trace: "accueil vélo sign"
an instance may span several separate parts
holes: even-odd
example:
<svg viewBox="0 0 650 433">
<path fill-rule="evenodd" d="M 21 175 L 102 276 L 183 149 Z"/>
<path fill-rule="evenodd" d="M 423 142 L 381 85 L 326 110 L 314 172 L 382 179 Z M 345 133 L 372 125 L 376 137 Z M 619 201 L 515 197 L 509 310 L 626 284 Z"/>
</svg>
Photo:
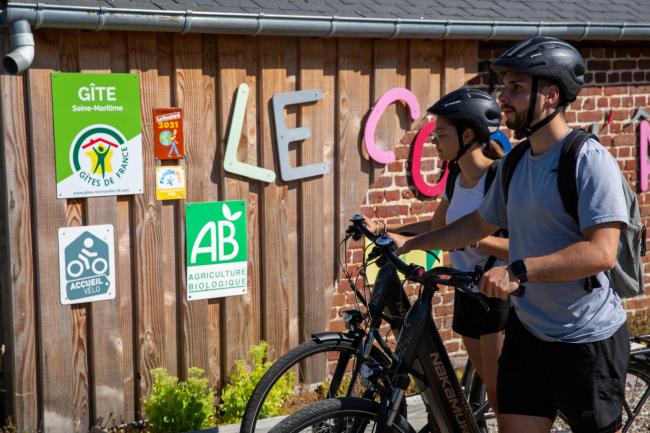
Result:
<svg viewBox="0 0 650 433">
<path fill-rule="evenodd" d="M 143 183 L 139 76 L 135 74 L 106 74 L 55 73 L 51 74 L 56 170 L 57 198 L 77 198 L 98 196 L 141 194 L 143 190 Z"/>
</svg>

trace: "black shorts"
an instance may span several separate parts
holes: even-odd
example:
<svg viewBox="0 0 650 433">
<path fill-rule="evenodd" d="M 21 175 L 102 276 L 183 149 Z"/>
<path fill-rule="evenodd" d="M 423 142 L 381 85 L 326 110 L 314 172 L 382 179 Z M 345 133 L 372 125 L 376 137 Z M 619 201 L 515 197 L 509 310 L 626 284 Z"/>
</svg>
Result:
<svg viewBox="0 0 650 433">
<path fill-rule="evenodd" d="M 546 342 L 538 339 L 525 328 L 512 309 L 509 320 L 502 353 L 500 358 L 497 383 L 498 405 L 500 413 L 547 417 L 553 421 L 560 410 L 565 417 L 574 433 L 604 433 L 615 432 L 621 427 L 626 375 L 629 359 L 630 347 L 627 324 L 623 324 L 610 338 L 592 343 L 574 343 Z"/>
<path fill-rule="evenodd" d="M 494 333 L 505 329 L 507 323 L 510 306 L 509 301 L 495 298 L 486 298 L 489 308 L 488 312 L 475 297 L 462 292 L 456 291 L 454 301 L 454 308 L 452 328 L 455 332 L 463 336 L 478 339 L 483 335 Z"/>
</svg>

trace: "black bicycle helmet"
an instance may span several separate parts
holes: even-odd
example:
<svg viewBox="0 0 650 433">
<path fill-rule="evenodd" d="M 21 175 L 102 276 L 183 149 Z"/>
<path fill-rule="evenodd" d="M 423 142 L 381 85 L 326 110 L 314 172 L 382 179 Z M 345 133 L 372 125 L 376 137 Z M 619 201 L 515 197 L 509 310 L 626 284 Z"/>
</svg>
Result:
<svg viewBox="0 0 650 433">
<path fill-rule="evenodd" d="M 476 135 L 476 139 L 481 142 L 487 141 L 492 133 L 498 130 L 500 123 L 500 107 L 495 98 L 486 92 L 471 88 L 460 88 L 445 95 L 426 111 L 432 114 L 443 117 L 457 125 L 460 148 L 455 161 L 461 157 L 473 143 L 463 143 L 462 134 L 465 128 L 472 128 Z"/>
<path fill-rule="evenodd" d="M 583 85 L 585 68 L 583 59 L 579 52 L 569 43 L 555 38 L 542 36 L 529 39 L 516 44 L 491 63 L 491 69 L 498 73 L 504 73 L 510 71 L 519 72 L 533 77 L 531 88 L 531 95 L 525 128 L 515 131 L 515 138 L 519 139 L 527 137 L 548 123 L 560 112 L 559 108 L 575 100 Z M 534 125 L 530 125 L 533 117 L 536 103 L 539 78 L 545 78 L 557 84 L 560 88 L 562 95 L 562 99 L 556 111 Z"/>
<path fill-rule="evenodd" d="M 509 49 L 494 61 L 491 65 L 492 70 L 498 73 L 504 73 L 510 71 L 514 71 L 529 75 L 548 79 L 556 83 L 560 88 L 566 103 L 574 101 L 584 84 L 584 76 L 585 70 L 584 61 L 581 55 L 571 44 L 555 38 L 542 36 L 533 38 L 520 42 Z"/>
</svg>

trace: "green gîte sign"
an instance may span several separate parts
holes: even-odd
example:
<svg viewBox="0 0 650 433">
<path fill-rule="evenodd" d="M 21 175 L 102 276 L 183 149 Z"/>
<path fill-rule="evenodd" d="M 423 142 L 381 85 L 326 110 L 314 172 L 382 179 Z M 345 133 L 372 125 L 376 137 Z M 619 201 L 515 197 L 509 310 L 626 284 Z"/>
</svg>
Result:
<svg viewBox="0 0 650 433">
<path fill-rule="evenodd" d="M 116 290 L 115 283 L 114 230 L 112 225 L 98 225 L 94 226 L 68 227 L 59 229 L 59 259 L 60 293 L 61 304 L 70 304 L 90 302 L 111 299 L 115 298 Z"/>
<path fill-rule="evenodd" d="M 246 201 L 229 201 L 224 202 L 193 203 L 185 205 L 186 213 L 187 278 L 187 300 L 195 300 L 247 294 L 247 242 Z"/>
<path fill-rule="evenodd" d="M 139 194 L 143 193 L 143 183 L 139 76 L 135 74 L 106 74 L 52 73 L 52 93 L 57 194 L 57 198 L 75 198 L 97 196 Z"/>
</svg>

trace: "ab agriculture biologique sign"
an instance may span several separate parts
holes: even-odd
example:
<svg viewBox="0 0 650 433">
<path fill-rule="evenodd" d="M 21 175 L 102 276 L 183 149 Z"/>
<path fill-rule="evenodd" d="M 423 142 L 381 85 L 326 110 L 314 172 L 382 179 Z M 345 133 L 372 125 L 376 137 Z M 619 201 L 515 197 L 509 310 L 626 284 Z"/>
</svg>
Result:
<svg viewBox="0 0 650 433">
<path fill-rule="evenodd" d="M 76 198 L 96 196 L 139 194 L 143 192 L 143 183 L 139 76 L 135 74 L 106 74 L 52 73 L 52 88 L 57 194 L 57 198 Z"/>
<path fill-rule="evenodd" d="M 187 280 L 187 300 L 195 300 L 247 294 L 247 244 L 246 201 L 228 201 L 224 202 L 190 203 L 185 205 L 186 213 Z"/>
</svg>

